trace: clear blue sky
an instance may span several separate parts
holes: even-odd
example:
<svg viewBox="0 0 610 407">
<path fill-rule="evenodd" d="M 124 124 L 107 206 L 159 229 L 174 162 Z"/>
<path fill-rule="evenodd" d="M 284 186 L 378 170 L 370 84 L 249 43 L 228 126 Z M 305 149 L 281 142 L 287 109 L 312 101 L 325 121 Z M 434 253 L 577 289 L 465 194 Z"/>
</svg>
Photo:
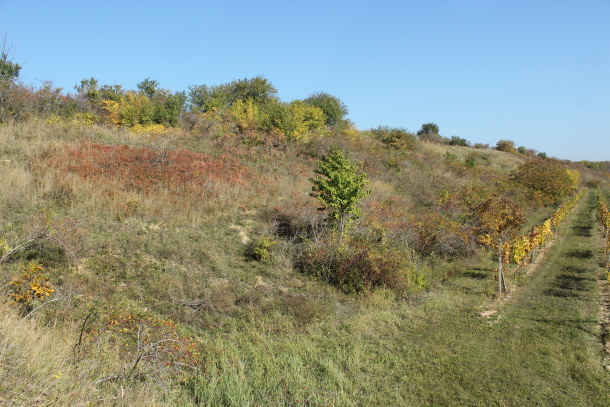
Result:
<svg viewBox="0 0 610 407">
<path fill-rule="evenodd" d="M 215 85 L 262 74 L 275 85 L 282 100 L 302 99 L 319 90 L 339 97 L 349 107 L 350 118 L 360 130 L 385 125 L 417 131 L 423 123 L 436 122 L 443 137 L 459 136 L 473 142 L 494 144 L 504 138 L 559 158 L 596 161 L 610 160 L 610 0 L 444 0 L 421 1 L 360 0 L 142 1 L 68 1 L 0 0 L 0 32 L 12 43 L 15 60 L 23 65 L 21 78 L 25 83 L 37 85 L 46 79 L 69 92 L 83 78 L 96 77 L 104 84 L 119 84 L 131 90 L 147 76 L 160 82 L 161 86 L 175 91 L 187 90 L 189 85 Z"/>
</svg>

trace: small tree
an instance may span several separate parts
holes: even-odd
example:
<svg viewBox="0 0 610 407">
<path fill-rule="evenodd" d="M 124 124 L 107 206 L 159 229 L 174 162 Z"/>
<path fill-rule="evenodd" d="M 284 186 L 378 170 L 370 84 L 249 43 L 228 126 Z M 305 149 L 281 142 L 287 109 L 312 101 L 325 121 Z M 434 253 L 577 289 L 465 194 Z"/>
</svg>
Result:
<svg viewBox="0 0 610 407">
<path fill-rule="evenodd" d="M 18 78 L 21 68 L 19 64 L 11 61 L 6 53 L 2 52 L 0 58 L 0 80 L 13 80 Z"/>
<path fill-rule="evenodd" d="M 422 125 L 420 130 L 416 133 L 420 140 L 422 140 L 437 143 L 442 143 L 448 140 L 439 135 L 439 127 L 435 123 L 429 122 L 431 123 L 426 123 Z"/>
<path fill-rule="evenodd" d="M 420 130 L 417 133 L 418 136 L 434 135 L 438 135 L 439 133 L 439 128 L 437 124 L 430 122 L 432 123 L 426 123 L 422 125 Z"/>
<path fill-rule="evenodd" d="M 19 63 L 13 62 L 11 57 L 13 53 L 12 50 L 12 46 L 7 39 L 6 36 L 1 36 L 0 40 L 2 43 L 0 46 L 0 81 L 13 81 L 17 79 L 19 75 L 22 67 Z"/>
<path fill-rule="evenodd" d="M 318 177 L 309 180 L 313 183 L 311 196 L 319 200 L 323 205 L 318 210 L 329 210 L 328 219 L 332 224 L 334 228 L 338 228 L 342 236 L 346 228 L 353 220 L 359 219 L 361 212 L 359 207 L 360 200 L 372 191 L 364 189 L 368 183 L 365 173 L 357 174 L 357 165 L 352 163 L 337 146 L 333 146 L 323 158 L 317 161 L 318 168 L 314 170 Z"/>
</svg>

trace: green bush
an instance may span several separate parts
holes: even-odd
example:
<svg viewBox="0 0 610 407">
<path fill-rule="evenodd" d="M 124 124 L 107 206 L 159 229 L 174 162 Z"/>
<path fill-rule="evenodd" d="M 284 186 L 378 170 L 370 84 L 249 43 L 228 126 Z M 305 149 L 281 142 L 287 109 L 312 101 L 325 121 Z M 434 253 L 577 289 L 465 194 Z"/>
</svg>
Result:
<svg viewBox="0 0 610 407">
<path fill-rule="evenodd" d="M 261 76 L 251 78 L 246 78 L 215 86 L 199 85 L 189 86 L 188 101 L 191 112 L 198 112 L 203 113 L 228 107 L 239 100 L 246 101 L 251 100 L 257 105 L 261 106 L 272 101 L 277 100 L 277 90 L 270 81 Z"/>
<path fill-rule="evenodd" d="M 10 60 L 8 54 L 2 52 L 0 55 L 0 80 L 7 80 L 11 81 L 17 79 L 19 75 L 21 69 L 21 65 Z"/>
<path fill-rule="evenodd" d="M 246 250 L 246 257 L 251 260 L 259 261 L 264 262 L 269 260 L 271 256 L 271 251 L 273 247 L 277 245 L 277 241 L 269 237 L 263 236 L 257 240 L 250 243 Z"/>
<path fill-rule="evenodd" d="M 434 123 L 424 123 L 421 127 L 417 134 L 418 138 L 421 140 L 436 143 L 445 143 L 449 141 L 446 138 L 441 136 L 439 133 L 439 127 Z"/>
<path fill-rule="evenodd" d="M 450 140 L 448 142 L 449 145 L 459 146 L 463 146 L 467 147 L 470 145 L 468 141 L 466 139 L 455 136 L 452 136 Z"/>
<path fill-rule="evenodd" d="M 262 110 L 260 121 L 263 129 L 269 132 L 278 131 L 289 140 L 305 141 L 308 135 L 322 129 L 325 124 L 325 117 L 323 111 L 318 107 L 306 104 L 305 102 L 298 100 L 288 103 L 284 103 L 276 100 L 265 104 Z"/>
</svg>

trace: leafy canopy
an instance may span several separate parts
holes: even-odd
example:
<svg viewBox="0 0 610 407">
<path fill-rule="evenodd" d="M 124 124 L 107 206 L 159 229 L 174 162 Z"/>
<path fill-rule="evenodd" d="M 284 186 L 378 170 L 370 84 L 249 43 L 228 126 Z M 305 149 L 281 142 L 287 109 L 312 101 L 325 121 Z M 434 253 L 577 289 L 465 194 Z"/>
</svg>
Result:
<svg viewBox="0 0 610 407">
<path fill-rule="evenodd" d="M 212 110 L 227 108 L 239 100 L 244 101 L 252 100 L 257 105 L 262 105 L 277 99 L 277 90 L 268 79 L 261 76 L 251 78 L 246 78 L 215 86 L 199 85 L 189 86 L 188 100 L 191 112 L 206 112 Z"/>
<path fill-rule="evenodd" d="M 303 101 L 308 105 L 320 108 L 323 112 L 326 118 L 326 125 L 331 126 L 341 124 L 348 113 L 348 108 L 340 99 L 325 92 L 316 92 Z"/>
<path fill-rule="evenodd" d="M 10 61 L 9 57 L 6 53 L 2 53 L 0 57 L 0 80 L 13 80 L 18 78 L 21 68 L 21 66 L 17 63 Z"/>
</svg>

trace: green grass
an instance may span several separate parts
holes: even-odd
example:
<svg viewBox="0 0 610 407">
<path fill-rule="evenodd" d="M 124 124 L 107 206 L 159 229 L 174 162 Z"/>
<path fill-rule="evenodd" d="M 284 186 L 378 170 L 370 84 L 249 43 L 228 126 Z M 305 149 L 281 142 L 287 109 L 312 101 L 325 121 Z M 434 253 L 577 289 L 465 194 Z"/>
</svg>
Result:
<svg viewBox="0 0 610 407">
<path fill-rule="evenodd" d="M 96 183 L 61 174 L 35 172 L 30 165 L 56 149 L 60 151 L 84 138 L 97 143 L 151 147 L 154 141 L 125 132 L 99 128 L 45 127 L 39 124 L 0 127 L 0 148 L 11 190 L 0 190 L 0 232 L 10 241 L 25 233 L 40 209 L 80 221 L 84 234 L 78 242 L 80 258 L 72 262 L 33 250 L 0 267 L 2 294 L 8 293 L 8 281 L 30 257 L 42 261 L 56 288 L 58 301 L 44 305 L 26 320 L 14 307 L 1 303 L 0 356 L 0 405 L 261 406 L 510 406 L 523 405 L 608 406 L 609 379 L 601 364 L 600 330 L 597 326 L 599 257 L 602 244 L 596 230 L 591 192 L 559 229 L 559 238 L 539 266 L 527 275 L 508 275 L 510 287 L 516 288 L 508 300 L 497 299 L 491 255 L 446 263 L 432 257 L 414 260 L 414 266 L 432 281 L 431 291 L 407 296 L 385 289 L 364 296 L 345 295 L 334 288 L 296 272 L 291 265 L 292 242 L 281 240 L 265 263 L 248 260 L 243 235 L 253 238 L 270 235 L 269 215 L 275 207 L 310 220 L 306 207 L 309 171 L 314 162 L 302 152 L 249 148 L 219 145 L 183 134 L 175 142 L 217 156 L 230 151 L 265 179 L 252 190 L 217 190 L 206 202 L 189 198 L 177 205 L 162 194 L 150 196 L 118 188 L 114 182 Z M 121 343 L 122 332 L 106 329 L 107 318 L 118 310 L 142 319 L 148 317 L 175 321 L 178 334 L 194 339 L 201 349 L 204 368 L 177 380 L 158 362 L 143 359 L 134 377 L 104 380 L 132 367 L 140 352 L 134 335 Z M 435 200 L 439 182 L 481 182 L 448 167 L 426 168 L 426 160 L 444 160 L 440 156 L 404 159 L 401 175 L 384 174 L 383 159 L 368 161 L 376 191 L 391 197 L 403 189 L 418 187 L 421 201 Z M 507 171 L 518 162 L 493 151 L 483 151 Z M 366 146 L 356 146 L 354 155 L 366 161 Z M 490 306 L 499 310 L 492 319 L 480 315 Z M 88 341 L 74 352 L 83 331 Z M 546 217 L 541 209 L 534 217 Z"/>
</svg>

